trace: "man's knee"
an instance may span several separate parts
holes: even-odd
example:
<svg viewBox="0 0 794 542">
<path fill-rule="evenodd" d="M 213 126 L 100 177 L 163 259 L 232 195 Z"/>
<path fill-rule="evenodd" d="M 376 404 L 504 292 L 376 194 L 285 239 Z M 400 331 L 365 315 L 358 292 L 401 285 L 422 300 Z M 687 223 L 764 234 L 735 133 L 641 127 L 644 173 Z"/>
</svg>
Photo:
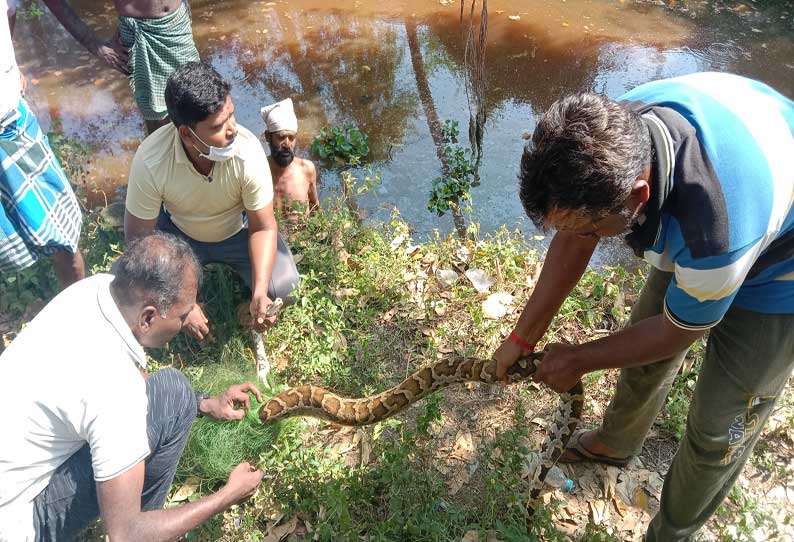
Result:
<svg viewBox="0 0 794 542">
<path fill-rule="evenodd" d="M 295 303 L 298 288 L 300 284 L 300 276 L 294 264 L 291 266 L 286 266 L 287 268 L 277 275 L 275 273 L 271 280 L 272 290 L 272 299 L 281 298 L 285 305 L 290 305 Z"/>
<path fill-rule="evenodd" d="M 192 387 L 186 377 L 178 370 L 171 368 L 159 370 L 147 379 L 147 395 L 149 399 L 149 426 L 158 426 L 165 430 L 178 433 L 188 432 L 196 416 L 197 409 L 195 396 Z"/>
</svg>

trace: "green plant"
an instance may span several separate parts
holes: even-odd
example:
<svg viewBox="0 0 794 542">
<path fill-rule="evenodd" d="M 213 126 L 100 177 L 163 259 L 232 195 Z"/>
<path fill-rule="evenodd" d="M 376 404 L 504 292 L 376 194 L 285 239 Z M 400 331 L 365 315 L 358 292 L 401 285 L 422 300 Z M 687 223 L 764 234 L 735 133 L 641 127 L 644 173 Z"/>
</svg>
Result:
<svg viewBox="0 0 794 542">
<path fill-rule="evenodd" d="M 22 6 L 20 6 L 18 13 L 20 17 L 25 20 L 36 20 L 43 16 L 45 12 L 42 8 L 37 0 L 29 0 Z"/>
<path fill-rule="evenodd" d="M 428 205 L 428 210 L 441 216 L 454 206 L 458 206 L 460 201 L 470 199 L 470 190 L 475 179 L 475 169 L 473 160 L 470 152 L 457 144 L 459 135 L 458 122 L 446 120 L 442 128 L 442 132 L 444 144 L 443 151 L 443 169 L 442 176 L 433 179 Z"/>
<path fill-rule="evenodd" d="M 781 535 L 775 520 L 769 513 L 759 508 L 755 500 L 750 496 L 744 493 L 738 485 L 733 485 L 728 497 L 718 509 L 714 521 L 718 525 L 721 542 L 753 542 L 757 540 L 778 540 Z"/>
<path fill-rule="evenodd" d="M 417 432 L 422 435 L 427 435 L 431 424 L 441 419 L 441 410 L 440 406 L 441 402 L 441 396 L 437 393 L 433 393 L 424 400 L 424 410 L 417 418 Z"/>
<path fill-rule="evenodd" d="M 61 164 L 68 179 L 74 184 L 83 178 L 86 172 L 85 167 L 89 157 L 89 148 L 78 140 L 62 133 L 62 120 L 55 118 L 52 122 L 51 127 L 47 134 L 47 138 L 52 149 Z"/>
<path fill-rule="evenodd" d="M 343 124 L 345 125 L 332 127 L 328 126 L 323 127 L 313 141 L 311 147 L 313 153 L 324 160 L 332 160 L 346 165 L 352 161 L 356 163 L 369 154 L 368 136 L 360 131 L 351 124 Z"/>
<path fill-rule="evenodd" d="M 665 416 L 662 423 L 663 427 L 672 433 L 680 440 L 684 436 L 689 407 L 696 384 L 705 350 L 705 339 L 700 339 L 693 344 L 686 356 L 680 373 L 675 379 L 665 404 Z"/>
</svg>

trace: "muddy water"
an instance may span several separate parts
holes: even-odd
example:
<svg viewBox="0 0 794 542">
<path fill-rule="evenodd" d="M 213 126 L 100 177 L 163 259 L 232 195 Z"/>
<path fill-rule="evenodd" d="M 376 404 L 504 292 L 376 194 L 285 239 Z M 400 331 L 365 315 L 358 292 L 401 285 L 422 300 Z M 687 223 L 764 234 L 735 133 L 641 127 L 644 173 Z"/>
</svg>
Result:
<svg viewBox="0 0 794 542">
<path fill-rule="evenodd" d="M 426 210 L 430 181 L 442 170 L 427 121 L 429 110 L 441 120 L 458 120 L 465 136 L 472 104 L 466 94 L 463 37 L 459 2 L 413 0 L 385 2 L 340 0 L 333 2 L 310 0 L 267 2 L 193 0 L 194 35 L 201 56 L 232 82 L 238 121 L 256 133 L 263 131 L 259 107 L 291 95 L 300 121 L 300 147 L 305 155 L 312 139 L 322 125 L 352 122 L 369 134 L 374 167 L 382 171 L 382 184 L 359 202 L 372 219 L 386 219 L 396 207 L 422 237 L 435 229 L 451 231 L 452 217 L 437 218 Z M 481 185 L 473 190 L 473 217 L 489 232 L 506 225 L 536 235 L 518 203 L 516 174 L 525 134 L 533 129 L 537 116 L 564 92 L 592 89 L 614 97 L 645 81 L 705 70 L 731 71 L 768 82 L 787 95 L 794 97 L 794 7 L 757 8 L 762 2 L 665 2 L 645 3 L 599 0 L 489 1 L 484 95 L 481 103 L 485 116 Z M 104 66 L 78 45 L 47 11 L 43 17 L 19 20 L 16 33 L 17 58 L 30 79 L 29 98 L 46 130 L 57 120 L 57 129 L 87 145 L 92 155 L 85 180 L 98 202 L 127 180 L 129 161 L 145 132 L 124 77 Z M 110 36 L 117 24 L 111 2 L 81 1 L 72 2 L 92 27 Z M 598 262 L 629 261 L 617 243 L 602 249 Z M 335 171 L 322 170 L 322 192 L 334 190 L 338 185 Z"/>
</svg>

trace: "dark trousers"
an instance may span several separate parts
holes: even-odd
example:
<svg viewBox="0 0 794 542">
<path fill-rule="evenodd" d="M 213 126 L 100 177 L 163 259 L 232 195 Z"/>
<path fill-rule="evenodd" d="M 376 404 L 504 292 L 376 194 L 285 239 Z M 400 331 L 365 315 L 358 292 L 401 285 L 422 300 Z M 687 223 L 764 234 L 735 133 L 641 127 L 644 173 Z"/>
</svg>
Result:
<svg viewBox="0 0 794 542">
<path fill-rule="evenodd" d="M 147 431 L 150 453 L 145 462 L 145 476 L 141 503 L 142 511 L 162 509 L 197 411 L 195 395 L 188 381 L 179 371 L 170 368 L 161 370 L 149 377 L 146 384 L 148 400 Z M 34 500 L 34 518 L 37 542 L 50 542 L 71 540 L 91 522 L 99 516 L 99 509 L 91 459 L 90 449 L 87 444 L 57 469 L 48 485 Z"/>
<path fill-rule="evenodd" d="M 179 229 L 172 221 L 169 214 L 162 207 L 155 227 L 159 230 L 174 235 L 183 239 L 190 245 L 202 265 L 210 263 L 222 263 L 228 265 L 241 277 L 248 287 L 252 290 L 252 270 L 248 242 L 248 228 L 244 227 L 241 231 L 224 241 L 216 242 L 202 242 L 191 238 Z M 286 306 L 294 302 L 294 291 L 299 285 L 300 277 L 289 247 L 279 234 L 278 238 L 276 255 L 268 288 L 268 295 L 272 301 L 281 297 Z"/>
<path fill-rule="evenodd" d="M 688 414 L 686 432 L 665 478 L 659 511 L 649 524 L 646 542 L 689 542 L 722 502 L 742 470 L 794 366 L 794 314 L 766 314 L 732 307 L 710 332 L 704 358 Z M 645 436 L 662 407 L 685 355 L 685 351 L 657 363 L 622 370 L 615 394 L 605 414 L 598 438 L 614 449 L 619 456 L 639 454 Z M 631 315 L 632 324 L 662 312 L 665 294 L 673 275 L 653 268 Z"/>
</svg>

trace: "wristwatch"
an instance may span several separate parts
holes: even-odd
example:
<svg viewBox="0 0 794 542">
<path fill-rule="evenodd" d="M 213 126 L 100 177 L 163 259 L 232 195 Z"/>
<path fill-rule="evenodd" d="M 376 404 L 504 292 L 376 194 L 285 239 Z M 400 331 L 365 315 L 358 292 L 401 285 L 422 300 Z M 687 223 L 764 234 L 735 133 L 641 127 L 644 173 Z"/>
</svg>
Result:
<svg viewBox="0 0 794 542">
<path fill-rule="evenodd" d="M 212 397 L 208 393 L 200 391 L 195 391 L 196 405 L 196 417 L 200 417 L 203 415 L 200 409 L 200 405 L 203 400 Z"/>
</svg>

